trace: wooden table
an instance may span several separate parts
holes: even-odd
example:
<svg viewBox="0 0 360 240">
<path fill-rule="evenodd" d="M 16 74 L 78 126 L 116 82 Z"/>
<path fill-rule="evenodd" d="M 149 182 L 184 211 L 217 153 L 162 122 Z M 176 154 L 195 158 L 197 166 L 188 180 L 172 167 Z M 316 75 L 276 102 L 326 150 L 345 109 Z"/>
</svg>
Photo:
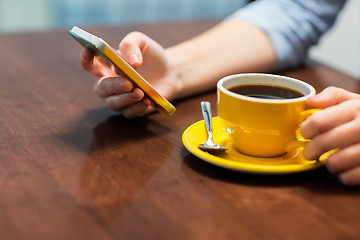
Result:
<svg viewBox="0 0 360 240">
<path fill-rule="evenodd" d="M 322 168 L 309 172 L 283 176 L 263 176 L 230 171 L 213 166 L 190 154 L 184 147 L 181 140 L 182 133 L 191 124 L 202 119 L 199 104 L 201 100 L 210 100 L 216 113 L 216 95 L 214 91 L 176 102 L 177 112 L 171 117 L 156 113 L 143 118 L 128 120 L 108 109 L 92 91 L 94 78 L 81 69 L 78 59 L 80 48 L 70 37 L 65 29 L 48 32 L 0 35 L 0 102 L 0 233 L 1 239 L 173 239 L 360 239 L 360 200 L 359 187 L 345 187 L 338 182 L 336 177 Z M 165 46 L 169 46 L 193 36 L 214 25 L 216 21 L 189 23 L 170 23 L 89 30 L 105 38 L 114 47 L 126 33 L 135 30 L 145 32 Z M 311 83 L 319 90 L 331 85 L 340 86 L 353 91 L 359 91 L 359 81 L 326 67 L 314 66 L 283 73 Z"/>
</svg>

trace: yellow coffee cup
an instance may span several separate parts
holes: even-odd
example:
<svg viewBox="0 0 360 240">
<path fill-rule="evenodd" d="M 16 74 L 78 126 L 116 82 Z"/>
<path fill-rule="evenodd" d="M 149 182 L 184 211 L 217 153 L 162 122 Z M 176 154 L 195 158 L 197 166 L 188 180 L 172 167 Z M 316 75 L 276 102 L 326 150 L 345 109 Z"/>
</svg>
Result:
<svg viewBox="0 0 360 240">
<path fill-rule="evenodd" d="M 315 95 L 315 89 L 310 85 L 304 82 L 290 77 L 268 74 L 248 73 L 250 74 L 238 74 L 225 77 L 218 81 L 217 86 L 217 108 L 221 126 L 234 146 L 242 153 L 248 155 L 258 157 L 275 157 L 284 154 L 295 146 L 303 145 L 303 138 L 296 136 L 299 125 L 299 121 L 306 115 L 312 114 L 313 110 L 305 112 L 306 106 L 305 102 L 308 97 Z"/>
</svg>

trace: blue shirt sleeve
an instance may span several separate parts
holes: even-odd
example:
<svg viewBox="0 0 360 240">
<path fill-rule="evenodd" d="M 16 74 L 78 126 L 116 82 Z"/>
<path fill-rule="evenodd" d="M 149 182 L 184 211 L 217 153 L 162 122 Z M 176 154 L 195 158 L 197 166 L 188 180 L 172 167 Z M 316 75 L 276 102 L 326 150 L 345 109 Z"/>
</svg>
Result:
<svg viewBox="0 0 360 240">
<path fill-rule="evenodd" d="M 241 19 L 253 23 L 263 30 L 268 36 L 274 48 L 277 58 L 276 70 L 284 70 L 284 69 L 298 66 L 304 62 L 309 48 L 317 43 L 321 35 L 331 27 L 335 21 L 338 13 L 342 8 L 346 0 L 258 0 L 240 9 L 228 18 Z"/>
</svg>

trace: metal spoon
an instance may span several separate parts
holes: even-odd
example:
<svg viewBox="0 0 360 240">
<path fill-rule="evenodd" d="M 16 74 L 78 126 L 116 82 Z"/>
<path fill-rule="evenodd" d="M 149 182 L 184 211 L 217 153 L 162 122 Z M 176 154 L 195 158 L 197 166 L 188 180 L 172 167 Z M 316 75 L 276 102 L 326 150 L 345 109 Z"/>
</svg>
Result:
<svg viewBox="0 0 360 240">
<path fill-rule="evenodd" d="M 206 101 L 202 101 L 201 104 L 202 113 L 204 118 L 205 122 L 208 132 L 208 139 L 205 143 L 199 144 L 199 148 L 205 151 L 207 151 L 211 153 L 219 153 L 223 152 L 227 150 L 227 148 L 216 144 L 214 143 L 213 138 L 212 118 L 211 113 L 211 107 L 210 103 Z"/>
</svg>

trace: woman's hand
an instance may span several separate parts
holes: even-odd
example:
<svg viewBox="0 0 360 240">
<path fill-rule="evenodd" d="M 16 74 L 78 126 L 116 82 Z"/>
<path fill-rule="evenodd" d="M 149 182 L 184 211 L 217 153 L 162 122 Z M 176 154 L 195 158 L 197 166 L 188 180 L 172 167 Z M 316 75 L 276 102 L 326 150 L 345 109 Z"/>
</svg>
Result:
<svg viewBox="0 0 360 240">
<path fill-rule="evenodd" d="M 85 49 L 81 52 L 80 59 L 82 67 L 87 71 L 91 73 L 99 79 L 95 85 L 94 90 L 97 95 L 104 99 L 107 105 L 113 110 L 121 112 L 125 117 L 130 118 L 144 115 L 155 110 L 151 104 L 151 100 L 145 95 L 143 91 L 133 85 L 133 84 L 121 71 L 110 64 L 101 56 L 94 56 L 89 50 Z M 159 44 L 142 33 L 136 32 L 132 32 L 125 37 L 120 43 L 117 52 L 133 67 L 162 95 L 169 100 L 175 99 L 181 89 L 181 82 L 177 80 L 176 68 L 171 66 L 172 64 L 164 49 Z"/>
<path fill-rule="evenodd" d="M 302 123 L 301 132 L 304 137 L 312 140 L 304 149 L 303 155 L 307 159 L 316 159 L 324 153 L 330 150 L 338 148 L 340 150 L 330 156 L 327 162 L 327 167 L 330 172 L 338 173 L 341 181 L 347 185 L 355 185 L 360 184 L 360 95 L 335 87 L 329 87 L 320 93 L 308 99 L 307 103 L 309 107 L 316 108 L 323 108 L 323 110 L 315 113 L 308 119 Z"/>
</svg>

